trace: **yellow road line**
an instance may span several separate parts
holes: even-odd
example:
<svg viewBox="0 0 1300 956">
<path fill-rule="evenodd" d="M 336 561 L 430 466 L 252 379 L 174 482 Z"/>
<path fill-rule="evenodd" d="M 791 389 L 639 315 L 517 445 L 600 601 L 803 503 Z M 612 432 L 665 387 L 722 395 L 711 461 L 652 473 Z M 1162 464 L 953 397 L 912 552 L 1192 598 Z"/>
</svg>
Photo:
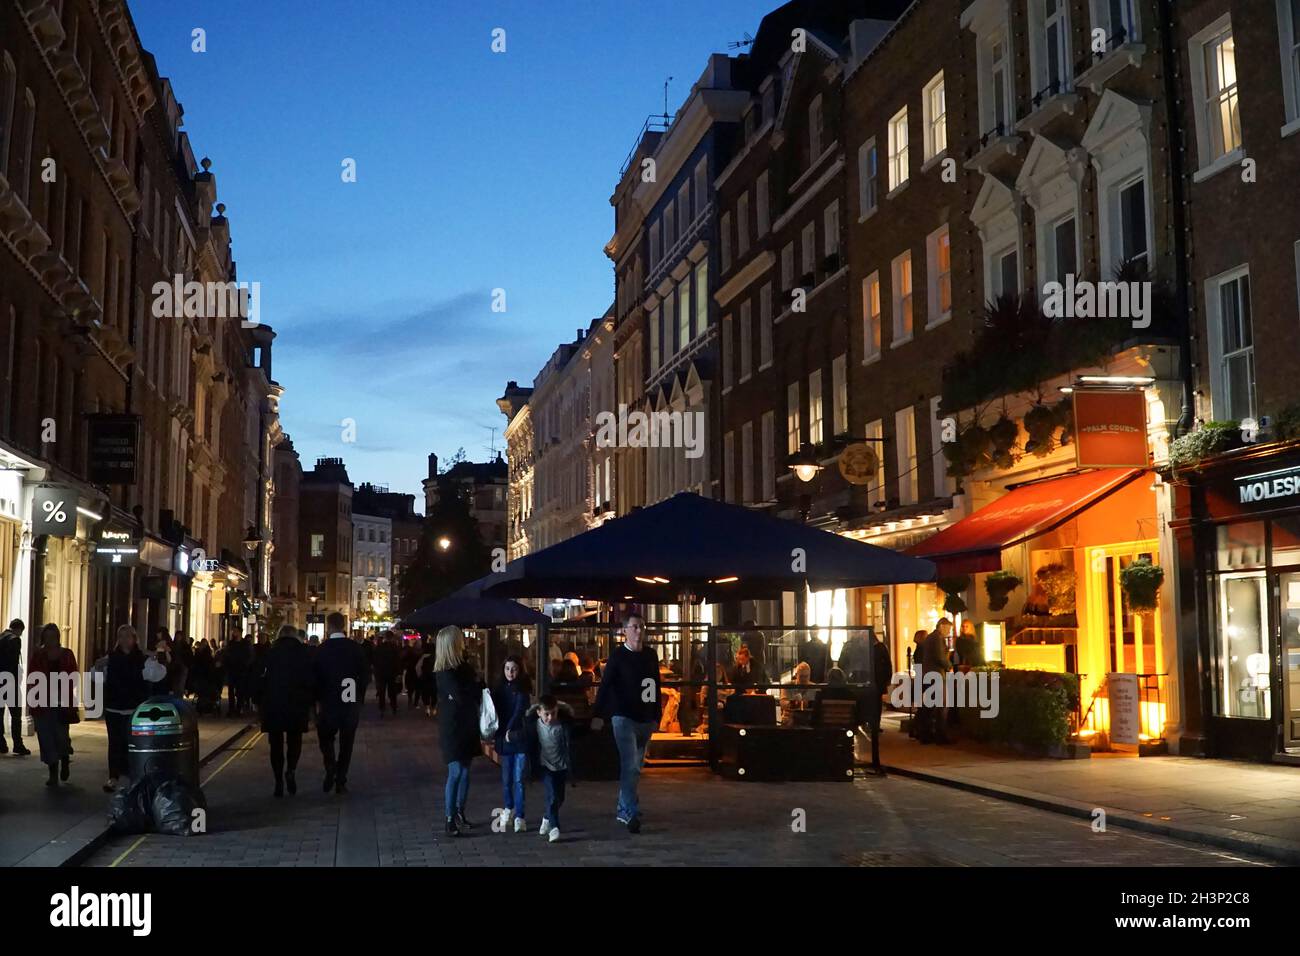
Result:
<svg viewBox="0 0 1300 956">
<path fill-rule="evenodd" d="M 259 731 L 245 746 L 238 748 L 211 774 L 201 782 L 200 786 L 205 786 L 232 761 L 245 753 L 250 752 L 256 745 L 264 733 Z M 144 842 L 149 834 L 145 834 L 140 837 L 126 850 L 110 864 L 110 868 L 116 867 L 121 863 L 137 848 Z"/>
</svg>

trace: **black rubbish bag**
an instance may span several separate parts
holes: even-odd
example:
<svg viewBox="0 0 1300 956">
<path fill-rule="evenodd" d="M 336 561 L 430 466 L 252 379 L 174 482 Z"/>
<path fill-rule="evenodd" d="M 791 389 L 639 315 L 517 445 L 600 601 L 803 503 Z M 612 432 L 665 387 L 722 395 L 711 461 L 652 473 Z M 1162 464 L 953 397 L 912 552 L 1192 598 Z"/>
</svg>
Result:
<svg viewBox="0 0 1300 956">
<path fill-rule="evenodd" d="M 122 834 L 146 833 L 152 828 L 151 789 L 147 779 L 136 780 L 130 787 L 117 790 L 112 796 L 109 813 L 109 827 L 112 832 Z"/>
<path fill-rule="evenodd" d="M 178 778 L 154 779 L 151 807 L 153 828 L 159 833 L 182 836 L 206 832 L 206 802 L 201 790 Z"/>
</svg>

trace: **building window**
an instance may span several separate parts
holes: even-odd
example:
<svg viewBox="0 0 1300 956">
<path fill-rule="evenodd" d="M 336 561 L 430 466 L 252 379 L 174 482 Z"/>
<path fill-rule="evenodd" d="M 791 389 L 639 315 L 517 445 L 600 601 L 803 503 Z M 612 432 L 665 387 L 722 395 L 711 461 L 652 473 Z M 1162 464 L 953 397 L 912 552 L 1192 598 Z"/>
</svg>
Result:
<svg viewBox="0 0 1300 956">
<path fill-rule="evenodd" d="M 878 155 L 874 138 L 859 146 L 858 154 L 859 196 L 859 217 L 864 218 L 875 210 L 877 206 Z"/>
<path fill-rule="evenodd" d="M 657 221 L 651 224 L 649 230 L 649 252 L 650 266 L 652 269 L 658 264 L 662 257 L 660 241 L 660 223 Z"/>
<path fill-rule="evenodd" d="M 943 453 L 943 421 L 939 409 L 941 396 L 934 396 L 930 402 L 930 425 L 933 478 L 933 496 L 938 497 L 951 494 L 954 489 L 954 479 L 947 474 L 947 460 Z"/>
<path fill-rule="evenodd" d="M 998 135 L 1009 135 L 1011 130 L 1011 119 L 1013 115 L 1011 100 L 1014 89 L 1011 75 L 1008 50 L 1005 33 L 999 32 L 990 39 L 989 46 L 991 109 L 992 130 Z"/>
<path fill-rule="evenodd" d="M 879 272 L 874 272 L 862 281 L 862 301 L 864 328 L 864 364 L 880 357 L 882 342 L 882 323 Z"/>
<path fill-rule="evenodd" d="M 324 535 L 313 533 L 310 537 L 310 557 L 322 557 L 324 553 Z"/>
<path fill-rule="evenodd" d="M 675 347 L 673 338 L 676 327 L 676 298 L 674 291 L 670 289 L 664 299 L 662 305 L 662 323 L 663 335 L 662 354 L 665 364 L 685 343 L 681 343 Z"/>
<path fill-rule="evenodd" d="M 669 257 L 676 244 L 677 238 L 675 212 L 675 204 L 670 199 L 664 208 L 662 216 L 664 257 Z"/>
<path fill-rule="evenodd" d="M 1019 262 L 1017 249 L 1012 248 L 995 254 L 993 260 L 995 266 L 992 277 L 994 282 L 993 294 L 995 298 L 1006 296 L 1016 297 L 1020 292 Z"/>
<path fill-rule="evenodd" d="M 879 419 L 868 424 L 865 429 L 864 435 L 870 448 L 876 453 L 877 466 L 875 480 L 868 488 L 868 499 L 871 504 L 878 502 L 884 503 L 886 497 L 884 461 L 883 430 L 883 421 Z"/>
<path fill-rule="evenodd" d="M 781 287 L 783 292 L 787 292 L 794 288 L 794 244 L 792 240 L 782 248 L 781 259 Z"/>
<path fill-rule="evenodd" d="M 1215 420 L 1236 420 L 1256 416 L 1252 319 L 1248 270 L 1243 268 L 1211 279 L 1207 282 L 1206 305 L 1212 366 L 1212 411 Z"/>
<path fill-rule="evenodd" d="M 727 272 L 731 265 L 731 215 L 729 211 L 724 211 L 721 217 L 720 226 L 721 258 L 720 265 L 723 273 Z"/>
<path fill-rule="evenodd" d="M 742 483 L 741 500 L 744 504 L 748 504 L 754 502 L 753 461 L 753 427 L 752 422 L 746 422 L 742 425 L 741 434 L 741 458 L 740 471 Z"/>
<path fill-rule="evenodd" d="M 724 388 L 730 388 L 734 382 L 733 375 L 734 360 L 733 353 L 733 319 L 731 315 L 723 316 L 722 325 L 722 383 Z"/>
<path fill-rule="evenodd" d="M 803 227 L 801 235 L 801 283 L 811 286 L 815 280 L 816 260 L 816 237 L 817 225 L 815 221 L 810 221 Z"/>
<path fill-rule="evenodd" d="M 927 161 L 944 152 L 947 146 L 946 127 L 946 103 L 944 77 L 941 71 L 923 89 L 924 157 Z"/>
<path fill-rule="evenodd" d="M 650 365 L 650 369 L 652 373 L 660 367 L 660 310 L 657 306 L 651 314 L 648 326 Z"/>
<path fill-rule="evenodd" d="M 787 449 L 789 454 L 794 454 L 799 451 L 800 443 L 800 389 L 798 381 L 788 384 L 787 393 Z"/>
<path fill-rule="evenodd" d="M 1071 68 L 1067 1 L 1063 0 L 1030 0 L 1031 26 L 1033 40 L 1031 51 L 1034 62 L 1035 106 L 1044 98 L 1068 91 L 1071 86 L 1070 72 Z"/>
<path fill-rule="evenodd" d="M 695 286 L 695 324 L 696 334 L 702 334 L 709 326 L 709 306 L 708 273 L 707 259 L 703 259 L 696 267 L 694 272 Z"/>
<path fill-rule="evenodd" d="M 691 277 L 688 273 L 677 287 L 678 302 L 677 304 L 680 348 L 685 348 L 692 338 L 691 315 L 691 301 L 690 297 L 691 285 Z"/>
<path fill-rule="evenodd" d="M 1068 276 L 1077 274 L 1077 236 L 1076 217 L 1072 214 L 1057 221 L 1052 225 L 1051 240 L 1047 247 L 1051 260 L 1048 266 L 1048 273 L 1054 280 L 1064 284 Z"/>
<path fill-rule="evenodd" d="M 832 436 L 842 435 L 848 433 L 847 359 L 847 355 L 842 354 L 834 359 L 832 363 Z"/>
<path fill-rule="evenodd" d="M 928 318 L 927 324 L 931 326 L 942 323 L 951 317 L 952 302 L 951 289 L 951 255 L 949 226 L 945 224 L 927 237 Z"/>
<path fill-rule="evenodd" d="M 1094 7 L 1094 23 L 1107 32 L 1108 48 L 1111 49 L 1124 43 L 1135 43 L 1140 41 L 1140 28 L 1136 8 L 1136 0 L 1092 0 Z"/>
<path fill-rule="evenodd" d="M 1300 124 L 1300 0 L 1276 0 L 1279 25 L 1280 49 L 1288 126 L 1284 132 L 1294 131 L 1294 124 Z M 0 109 L 4 103 L 0 101 Z"/>
<path fill-rule="evenodd" d="M 723 486 L 724 501 L 734 502 L 735 474 L 735 445 L 734 432 L 728 431 L 724 437 L 724 463 Z"/>
<path fill-rule="evenodd" d="M 690 199 L 690 184 L 689 180 L 682 183 L 677 194 L 677 217 L 681 234 L 685 236 L 692 221 Z"/>
<path fill-rule="evenodd" d="M 776 499 L 775 474 L 774 415 L 771 410 L 763 414 L 761 421 L 762 460 L 761 465 L 762 470 L 761 485 L 762 501 L 770 501 Z"/>
<path fill-rule="evenodd" d="M 1191 40 L 1190 51 L 1198 109 L 1196 119 L 1199 153 L 1202 169 L 1241 147 L 1241 136 L 1234 40 L 1230 19 L 1225 16 Z"/>
<path fill-rule="evenodd" d="M 16 69 L 10 55 L 5 51 L 3 58 L 3 63 L 0 67 L 0 174 L 8 175 L 8 162 L 16 105 L 17 86 Z"/>
<path fill-rule="evenodd" d="M 911 405 L 896 412 L 895 419 L 895 435 L 897 458 L 899 501 L 900 505 L 914 504 L 917 500 L 917 455 L 915 429 L 915 409 Z"/>
<path fill-rule="evenodd" d="M 1146 262 L 1148 254 L 1145 184 L 1144 179 L 1139 178 L 1120 188 L 1118 192 L 1119 200 L 1120 244 L 1121 262 Z"/>
<path fill-rule="evenodd" d="M 700 160 L 696 166 L 694 172 L 695 205 L 694 214 L 697 219 L 703 213 L 709 191 L 708 188 L 707 157 Z"/>
<path fill-rule="evenodd" d="M 891 192 L 904 184 L 909 179 L 909 160 L 907 114 L 907 108 L 905 107 L 890 120 L 888 129 L 889 161 L 889 187 Z"/>
<path fill-rule="evenodd" d="M 757 235 L 760 239 L 770 231 L 769 181 L 769 173 L 765 170 L 757 177 L 755 198 L 756 204 L 756 221 Z"/>
<path fill-rule="evenodd" d="M 746 192 L 741 194 L 737 201 L 736 212 L 737 242 L 737 255 L 739 259 L 745 257 L 749 248 L 749 196 Z"/>
<path fill-rule="evenodd" d="M 912 307 L 913 295 L 911 254 L 910 249 L 894 259 L 891 266 L 892 278 L 893 314 L 893 333 L 891 347 L 910 341 L 913 335 L 913 320 Z"/>
<path fill-rule="evenodd" d="M 741 304 L 739 316 L 740 325 L 739 344 L 739 381 L 744 382 L 750 378 L 752 371 L 752 335 L 751 328 L 752 310 L 750 301 L 747 300 Z"/>
<path fill-rule="evenodd" d="M 820 156 L 823 149 L 823 117 L 822 98 L 819 94 L 811 101 L 808 112 L 809 132 L 809 163 L 810 167 Z"/>
<path fill-rule="evenodd" d="M 820 445 L 825 439 L 823 432 L 822 371 L 818 369 L 809 376 L 809 441 L 814 445 Z"/>
<path fill-rule="evenodd" d="M 772 353 L 773 331 L 772 287 L 769 282 L 760 289 L 760 331 L 759 354 L 759 365 L 760 371 L 772 364 L 773 357 Z"/>
<path fill-rule="evenodd" d="M 824 213 L 824 243 L 825 255 L 828 259 L 833 256 L 838 256 L 839 250 L 839 202 L 836 198 L 826 209 Z"/>
</svg>

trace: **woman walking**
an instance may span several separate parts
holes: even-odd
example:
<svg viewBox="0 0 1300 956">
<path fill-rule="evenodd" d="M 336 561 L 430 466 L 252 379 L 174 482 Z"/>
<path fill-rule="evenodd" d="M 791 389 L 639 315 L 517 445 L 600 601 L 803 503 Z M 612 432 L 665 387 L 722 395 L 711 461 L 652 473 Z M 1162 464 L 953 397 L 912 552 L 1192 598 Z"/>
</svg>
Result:
<svg viewBox="0 0 1300 956">
<path fill-rule="evenodd" d="M 259 697 L 257 703 L 262 729 L 268 736 L 271 765 L 275 781 L 273 797 L 283 797 L 286 786 L 290 795 L 296 794 L 296 768 L 301 754 L 302 738 L 308 727 L 308 712 L 313 701 L 314 679 L 311 656 L 306 645 L 302 643 L 294 625 L 281 625 L 276 640 L 264 657 L 264 670 L 258 675 Z"/>
<path fill-rule="evenodd" d="M 132 713 L 149 695 L 148 685 L 143 676 L 145 657 L 139 646 L 136 632 L 130 625 L 122 625 L 117 629 L 115 646 L 108 656 L 105 679 L 105 722 L 108 738 L 108 778 L 103 787 L 105 792 L 112 792 L 117 788 L 119 779 L 128 773 L 128 746 Z"/>
<path fill-rule="evenodd" d="M 436 644 L 426 638 L 422 641 L 420 657 L 418 663 L 420 696 L 425 708 L 426 716 L 433 716 L 437 701 L 435 678 Z"/>
<path fill-rule="evenodd" d="M 484 684 L 478 677 L 472 664 L 465 659 L 464 648 L 465 638 L 461 629 L 453 625 L 442 628 L 437 634 L 434 670 L 439 703 L 438 710 L 441 752 L 447 766 L 445 793 L 446 834 L 456 837 L 472 828 L 464 813 L 468 793 L 470 768 L 473 757 L 480 753 L 479 710 Z"/>
<path fill-rule="evenodd" d="M 40 759 L 50 769 L 46 786 L 56 787 L 60 780 L 66 782 L 70 775 L 70 757 L 72 750 L 69 729 L 70 724 L 78 719 L 75 696 L 69 693 L 72 686 L 72 675 L 77 675 L 78 667 L 74 653 L 60 645 L 61 637 L 58 625 L 48 622 L 40 631 L 40 645 L 33 654 L 29 666 L 29 675 L 44 674 L 45 698 L 41 706 L 32 705 L 31 710 L 39 743 Z"/>
<path fill-rule="evenodd" d="M 526 719 L 531 703 L 531 685 L 519 657 L 512 655 L 506 658 L 503 668 L 503 679 L 494 690 L 492 695 L 498 718 L 498 728 L 495 738 L 495 748 L 501 758 L 501 774 L 503 797 L 501 832 L 508 832 L 513 818 L 515 832 L 524 832 L 527 828 L 525 810 L 525 796 L 528 768 L 528 745 L 525 738 Z"/>
</svg>

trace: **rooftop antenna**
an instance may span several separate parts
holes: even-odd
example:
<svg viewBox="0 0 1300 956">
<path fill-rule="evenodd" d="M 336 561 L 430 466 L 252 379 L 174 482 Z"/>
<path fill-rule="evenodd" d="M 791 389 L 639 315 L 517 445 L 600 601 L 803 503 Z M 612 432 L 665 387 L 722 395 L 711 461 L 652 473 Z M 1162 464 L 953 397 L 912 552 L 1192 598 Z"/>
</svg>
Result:
<svg viewBox="0 0 1300 956">
<path fill-rule="evenodd" d="M 739 49 L 752 46 L 754 39 L 746 30 L 743 40 L 730 42 L 728 44 L 728 49 Z"/>
<path fill-rule="evenodd" d="M 666 123 L 668 122 L 670 118 L 668 110 L 668 89 L 669 83 L 675 78 L 669 75 L 664 83 L 664 111 L 663 116 Z"/>
<path fill-rule="evenodd" d="M 480 427 L 489 429 L 491 433 L 490 444 L 488 447 L 490 454 L 489 461 L 495 460 L 497 453 L 495 442 L 495 434 L 498 429 L 494 426 L 480 426 Z"/>
</svg>

